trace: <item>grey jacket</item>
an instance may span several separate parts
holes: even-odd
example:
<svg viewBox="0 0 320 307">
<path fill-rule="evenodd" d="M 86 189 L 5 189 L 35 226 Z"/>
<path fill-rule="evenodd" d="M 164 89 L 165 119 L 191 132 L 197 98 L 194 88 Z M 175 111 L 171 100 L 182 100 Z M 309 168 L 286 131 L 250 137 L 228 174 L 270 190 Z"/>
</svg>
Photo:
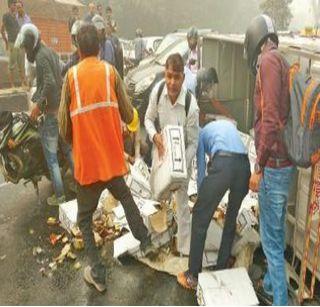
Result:
<svg viewBox="0 0 320 307">
<path fill-rule="evenodd" d="M 56 113 L 58 110 L 60 101 L 61 93 L 62 81 L 61 72 L 58 55 L 52 50 L 41 43 L 35 57 L 36 66 L 37 88 L 32 98 L 33 102 L 38 104 L 43 113 Z"/>
</svg>

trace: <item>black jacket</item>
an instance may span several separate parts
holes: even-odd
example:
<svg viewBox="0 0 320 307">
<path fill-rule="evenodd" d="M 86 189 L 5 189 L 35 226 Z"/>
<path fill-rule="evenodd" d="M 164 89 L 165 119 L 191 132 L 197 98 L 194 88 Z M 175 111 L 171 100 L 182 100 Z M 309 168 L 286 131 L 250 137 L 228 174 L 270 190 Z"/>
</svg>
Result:
<svg viewBox="0 0 320 307">
<path fill-rule="evenodd" d="M 59 107 L 61 94 L 62 81 L 60 64 L 58 55 L 52 50 L 41 43 L 40 43 L 37 49 L 35 57 L 36 67 L 37 89 L 32 98 L 33 102 L 38 104 L 41 110 L 45 113 L 53 113 L 57 111 Z"/>
</svg>

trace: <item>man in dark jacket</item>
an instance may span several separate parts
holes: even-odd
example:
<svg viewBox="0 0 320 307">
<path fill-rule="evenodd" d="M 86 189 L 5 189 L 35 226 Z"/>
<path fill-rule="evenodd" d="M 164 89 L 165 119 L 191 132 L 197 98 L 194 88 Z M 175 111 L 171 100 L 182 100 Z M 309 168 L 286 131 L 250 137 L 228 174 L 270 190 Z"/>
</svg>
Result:
<svg viewBox="0 0 320 307">
<path fill-rule="evenodd" d="M 45 157 L 46 159 L 54 189 L 54 195 L 47 200 L 49 205 L 58 205 L 65 201 L 64 189 L 57 156 L 59 138 L 59 134 L 57 118 L 57 114 L 59 106 L 61 93 L 62 81 L 61 73 L 58 55 L 52 50 L 45 46 L 41 41 L 38 30 L 34 25 L 31 30 L 29 25 L 25 31 L 23 26 L 21 30 L 22 40 L 22 45 L 26 52 L 28 60 L 32 63 L 36 62 L 36 68 L 37 88 L 32 98 L 34 105 L 31 114 L 31 119 L 39 121 L 39 130 Z M 68 159 L 72 170 L 73 170 L 73 165 L 71 151 L 71 147 L 63 143 L 61 147 Z"/>
<path fill-rule="evenodd" d="M 255 119 L 254 123 L 255 137 L 255 144 L 257 156 L 254 172 L 250 180 L 250 189 L 259 193 L 260 225 L 260 231 L 262 246 L 267 259 L 268 268 L 262 284 L 264 292 L 273 296 L 273 305 L 288 305 L 288 298 L 284 255 L 285 239 L 285 216 L 290 184 L 294 168 L 288 156 L 284 142 L 281 136 L 281 131 L 287 120 L 290 106 L 289 83 L 289 66 L 278 50 L 278 37 L 272 20 L 267 15 L 262 15 L 255 18 L 251 23 L 246 33 L 245 50 L 249 66 L 256 76 L 256 82 L 254 98 L 255 108 Z"/>
</svg>

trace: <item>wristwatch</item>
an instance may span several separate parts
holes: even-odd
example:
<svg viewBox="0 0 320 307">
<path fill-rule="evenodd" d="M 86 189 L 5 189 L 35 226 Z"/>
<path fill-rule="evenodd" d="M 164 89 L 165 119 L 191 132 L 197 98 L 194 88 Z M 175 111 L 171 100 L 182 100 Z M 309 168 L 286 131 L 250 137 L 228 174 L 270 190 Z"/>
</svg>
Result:
<svg viewBox="0 0 320 307">
<path fill-rule="evenodd" d="M 254 172 L 258 174 L 262 172 L 262 170 L 259 164 L 257 163 L 255 163 L 254 168 Z"/>
</svg>

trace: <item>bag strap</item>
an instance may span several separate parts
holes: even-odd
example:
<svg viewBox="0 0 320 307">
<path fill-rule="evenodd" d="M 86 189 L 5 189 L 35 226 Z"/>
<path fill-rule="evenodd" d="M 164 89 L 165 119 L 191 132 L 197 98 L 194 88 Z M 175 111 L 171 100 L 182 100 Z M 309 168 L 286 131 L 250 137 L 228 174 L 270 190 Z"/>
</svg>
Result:
<svg viewBox="0 0 320 307">
<path fill-rule="evenodd" d="M 187 118 L 188 116 L 188 115 L 191 103 L 192 94 L 191 94 L 190 90 L 187 90 L 186 96 L 185 99 L 185 112 Z"/>
<path fill-rule="evenodd" d="M 187 118 L 189 111 L 191 103 L 191 98 L 192 98 L 190 90 L 187 90 L 187 92 L 185 98 L 185 112 Z M 165 83 L 165 81 L 163 81 L 160 85 L 157 94 L 157 106 L 158 106 L 160 99 L 161 96 L 164 89 Z"/>
</svg>

